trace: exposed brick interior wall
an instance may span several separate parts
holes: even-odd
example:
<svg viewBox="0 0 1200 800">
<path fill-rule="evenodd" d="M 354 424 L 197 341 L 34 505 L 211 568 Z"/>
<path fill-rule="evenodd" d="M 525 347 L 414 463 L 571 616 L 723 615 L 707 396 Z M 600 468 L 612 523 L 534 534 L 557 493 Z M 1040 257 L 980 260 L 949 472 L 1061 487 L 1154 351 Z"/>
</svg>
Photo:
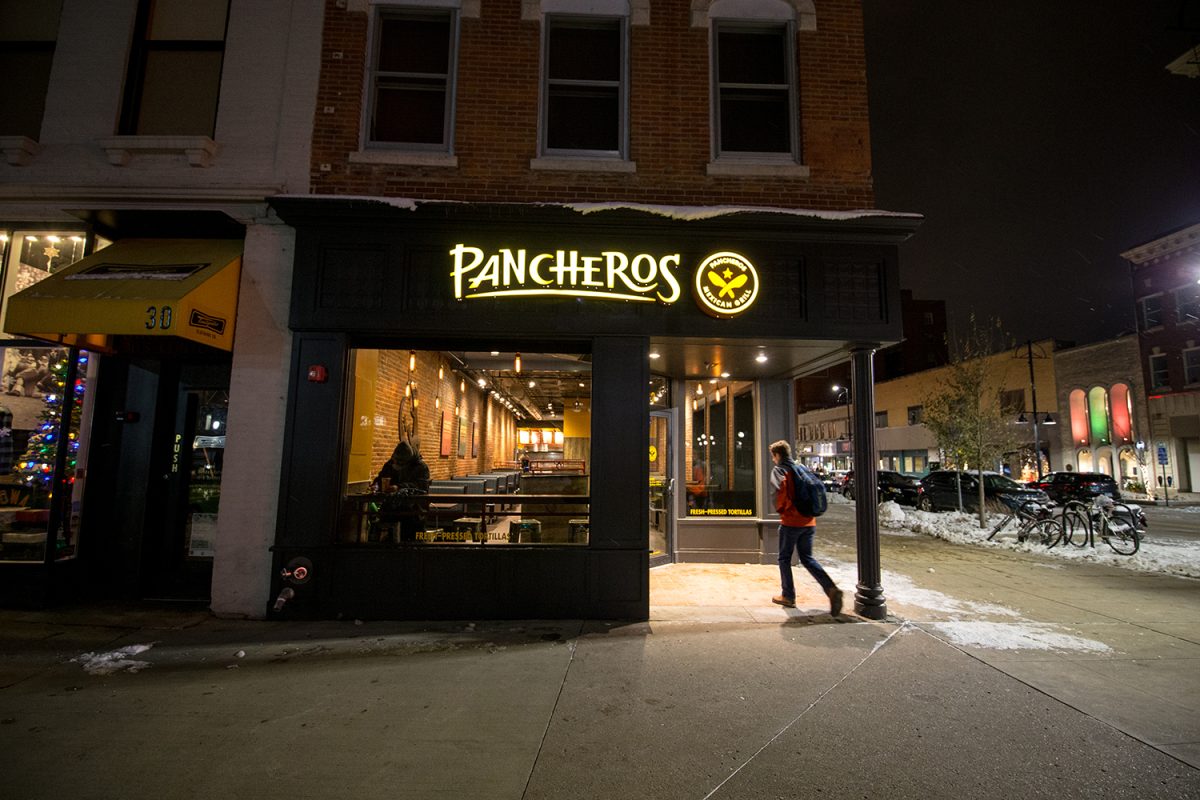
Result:
<svg viewBox="0 0 1200 800">
<path fill-rule="evenodd" d="M 382 418 L 383 426 L 376 429 L 372 449 L 372 477 L 376 474 L 390 456 L 400 437 L 399 421 L 401 413 L 407 413 L 404 389 L 410 379 L 416 387 L 417 405 L 416 436 L 419 440 L 419 450 L 434 480 L 491 471 L 496 461 L 510 461 L 516 444 L 516 420 L 508 410 L 494 402 L 477 386 L 467 381 L 464 392 L 460 387 L 460 378 L 436 352 L 418 351 L 415 368 L 409 373 L 409 350 L 380 350 L 379 355 L 379 376 L 376 392 L 376 414 Z M 449 421 L 450 455 L 441 456 L 441 444 L 443 414 Z M 459 457 L 460 417 L 466 420 L 467 444 L 465 457 Z M 473 457 L 471 443 L 472 423 L 476 444 Z M 444 366 L 442 380 L 438 379 L 439 362 Z"/>
<path fill-rule="evenodd" d="M 312 191 L 321 194 L 392 196 L 484 202 L 561 202 L 618 200 L 695 205 L 735 204 L 823 209 L 870 208 L 874 203 L 870 163 L 866 73 L 860 0 L 816 0 L 817 31 L 798 31 L 796 47 L 799 88 L 802 162 L 810 168 L 810 177 L 710 176 L 709 39 L 708 29 L 690 26 L 690 0 L 654 0 L 649 26 L 630 26 L 630 156 L 638 168 L 635 174 L 534 171 L 529 162 L 537 156 L 540 22 L 521 20 L 520 0 L 484 0 L 480 19 L 461 19 L 454 150 L 458 167 L 423 167 L 350 163 L 348 154 L 360 150 L 363 87 L 368 55 L 368 15 L 327 0 L 320 85 L 313 135 Z"/>
</svg>

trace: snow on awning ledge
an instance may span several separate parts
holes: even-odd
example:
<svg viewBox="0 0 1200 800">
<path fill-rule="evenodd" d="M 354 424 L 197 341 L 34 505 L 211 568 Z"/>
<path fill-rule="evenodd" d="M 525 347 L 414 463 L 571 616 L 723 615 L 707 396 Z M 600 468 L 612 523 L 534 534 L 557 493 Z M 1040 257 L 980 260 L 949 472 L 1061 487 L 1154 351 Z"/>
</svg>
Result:
<svg viewBox="0 0 1200 800">
<path fill-rule="evenodd" d="M 421 205 L 491 205 L 534 208 L 539 207 L 568 209 L 583 215 L 612 211 L 635 211 L 679 221 L 698 221 L 742 214 L 774 214 L 834 221 L 842 221 L 869 218 L 888 218 L 918 221 L 924 219 L 922 214 L 874 209 L 833 210 L 723 205 L 701 206 L 654 204 L 620 201 L 589 203 L 478 203 L 465 201 L 437 200 L 397 197 L 327 194 L 282 194 L 274 196 L 279 199 L 357 202 L 372 202 L 404 210 L 416 211 Z"/>
</svg>

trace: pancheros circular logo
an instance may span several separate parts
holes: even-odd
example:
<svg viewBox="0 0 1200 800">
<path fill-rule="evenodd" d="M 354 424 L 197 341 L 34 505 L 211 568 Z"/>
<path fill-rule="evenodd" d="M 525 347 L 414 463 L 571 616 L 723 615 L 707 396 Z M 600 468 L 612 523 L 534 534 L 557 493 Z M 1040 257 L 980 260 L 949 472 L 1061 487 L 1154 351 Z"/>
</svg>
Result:
<svg viewBox="0 0 1200 800">
<path fill-rule="evenodd" d="M 759 288 L 759 280 L 756 270 L 749 260 L 739 254 L 731 252 L 718 252 L 707 257 L 697 268 L 694 281 L 696 302 L 703 311 L 715 317 L 724 318 L 736 316 L 749 308 L 755 301 Z"/>
</svg>

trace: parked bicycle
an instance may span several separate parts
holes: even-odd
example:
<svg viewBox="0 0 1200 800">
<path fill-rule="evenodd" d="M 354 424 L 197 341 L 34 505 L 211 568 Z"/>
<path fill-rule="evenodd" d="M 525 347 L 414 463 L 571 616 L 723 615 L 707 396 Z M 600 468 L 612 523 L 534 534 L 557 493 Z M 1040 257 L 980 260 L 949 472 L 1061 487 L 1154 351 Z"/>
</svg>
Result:
<svg viewBox="0 0 1200 800">
<path fill-rule="evenodd" d="M 1016 534 L 1018 542 L 1029 542 L 1051 546 L 1061 537 L 1061 521 L 1054 518 L 1051 506 L 1035 500 L 1026 500 L 1018 503 L 1004 502 L 1011 512 L 995 526 L 987 537 L 989 541 L 1015 520 L 1017 524 Z"/>
<path fill-rule="evenodd" d="M 1115 552 L 1124 555 L 1132 555 L 1138 552 L 1145 523 L 1145 517 L 1138 508 L 1115 502 L 1105 495 L 1099 495 L 1092 502 L 1070 501 L 1065 505 L 1061 516 L 1060 537 L 1061 542 L 1079 547 L 1090 546 L 1094 547 L 1097 536 Z M 1057 540 L 1049 545 L 1058 544 Z"/>
</svg>

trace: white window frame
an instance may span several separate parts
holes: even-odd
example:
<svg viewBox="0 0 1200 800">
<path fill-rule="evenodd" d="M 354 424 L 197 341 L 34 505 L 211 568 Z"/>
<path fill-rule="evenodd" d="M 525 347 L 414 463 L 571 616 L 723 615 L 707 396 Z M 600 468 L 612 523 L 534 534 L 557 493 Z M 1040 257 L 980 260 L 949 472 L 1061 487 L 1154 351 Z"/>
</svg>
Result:
<svg viewBox="0 0 1200 800">
<path fill-rule="evenodd" d="M 1200 321 L 1200 283 L 1190 282 L 1172 290 L 1174 301 L 1177 325 L 1190 324 L 1195 324 Z M 1185 313 L 1185 308 L 1189 304 L 1195 308 L 1190 315 Z M 1186 303 L 1182 300 L 1186 294 L 1192 295 L 1190 301 Z"/>
<path fill-rule="evenodd" d="M 1181 354 L 1184 372 L 1184 384 L 1188 386 L 1200 384 L 1200 347 L 1190 347 L 1182 350 Z M 1189 358 L 1194 359 L 1194 363 L 1189 364 Z"/>
<path fill-rule="evenodd" d="M 1163 323 L 1162 319 L 1163 309 L 1163 293 L 1159 292 L 1154 294 L 1145 296 L 1137 300 L 1138 310 L 1139 317 L 1137 321 L 1142 331 L 1155 330 L 1162 327 Z M 1158 299 L 1158 322 L 1154 325 L 1146 325 L 1146 316 L 1145 305 L 1147 301 L 1155 300 Z"/>
<path fill-rule="evenodd" d="M 794 20 L 714 19 L 710 31 L 710 70 L 711 146 L 713 162 L 744 162 L 800 165 L 798 112 L 798 73 L 796 67 L 796 29 Z M 726 151 L 722 147 L 720 120 L 720 95 L 722 86 L 719 80 L 719 34 L 723 31 L 737 30 L 758 31 L 775 30 L 783 28 L 788 104 L 788 126 L 789 152 Z M 741 88 L 751 88 L 758 85 L 748 85 Z"/>
<path fill-rule="evenodd" d="M 1158 354 L 1151 354 L 1148 359 L 1148 378 L 1152 389 L 1165 388 L 1170 386 L 1169 365 L 1166 354 L 1160 353 Z M 1156 365 L 1156 359 L 1160 359 L 1163 366 L 1162 373 L 1165 377 L 1164 381 L 1160 383 L 1155 380 L 1156 374 L 1155 363 Z"/>
<path fill-rule="evenodd" d="M 544 15 L 542 27 L 541 56 L 539 90 L 538 142 L 540 160 L 549 159 L 611 160 L 628 161 L 629 145 L 629 94 L 630 70 L 629 21 L 627 16 L 607 15 L 592 15 L 556 13 Z M 550 40 L 552 32 L 557 23 L 617 23 L 619 27 L 620 55 L 620 76 L 618 80 L 618 149 L 614 151 L 551 148 L 548 142 L 549 128 L 548 121 L 551 79 L 549 73 Z M 585 81 L 577 85 L 601 85 L 610 86 L 611 82 L 597 82 Z"/>
<path fill-rule="evenodd" d="M 403 3 L 371 2 L 368 36 L 369 46 L 365 68 L 360 129 L 361 152 L 351 154 L 351 162 L 380 163 L 407 163 L 456 166 L 458 161 L 453 157 L 455 132 L 458 61 L 461 39 L 461 19 L 463 15 L 458 0 L 412 0 Z M 443 123 L 443 140 L 441 144 L 380 141 L 371 139 L 375 87 L 379 72 L 377 67 L 382 21 L 385 16 L 421 15 L 446 12 L 450 18 L 450 35 L 448 72 L 445 76 L 446 86 L 446 105 Z"/>
<path fill-rule="evenodd" d="M 692 0 L 692 27 L 707 27 L 709 31 L 710 81 L 710 159 L 705 171 L 711 176 L 809 178 L 810 170 L 802 161 L 803 156 L 799 99 L 799 77 L 797 63 L 797 32 L 817 30 L 816 13 L 812 0 Z M 788 25 L 787 42 L 789 51 L 788 55 L 791 153 L 753 153 L 725 152 L 721 150 L 719 126 L 719 97 L 716 28 L 734 24 L 768 27 L 784 24 Z"/>
</svg>

